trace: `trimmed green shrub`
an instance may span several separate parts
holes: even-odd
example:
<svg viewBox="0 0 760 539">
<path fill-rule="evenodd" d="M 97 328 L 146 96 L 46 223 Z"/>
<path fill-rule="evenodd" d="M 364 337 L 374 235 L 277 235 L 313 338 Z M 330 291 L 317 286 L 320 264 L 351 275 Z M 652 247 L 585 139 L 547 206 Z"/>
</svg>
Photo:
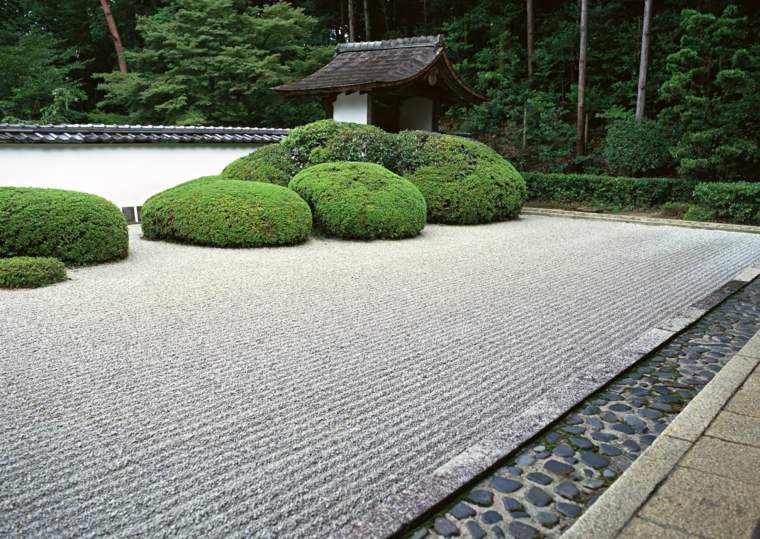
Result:
<svg viewBox="0 0 760 539">
<path fill-rule="evenodd" d="M 690 208 L 690 204 L 686 202 L 669 202 L 664 204 L 660 208 L 661 212 L 664 217 L 682 219 L 687 212 Z"/>
<path fill-rule="evenodd" d="M 341 161 L 364 162 L 371 162 L 393 169 L 397 159 L 394 135 L 374 126 L 361 124 L 337 122 L 330 120 L 322 120 L 292 129 L 282 143 L 297 166 L 302 167 L 321 163 Z"/>
<path fill-rule="evenodd" d="M 551 174 L 535 172 L 523 174 L 527 184 L 529 200 L 561 203 L 578 202 L 621 208 L 652 208 L 668 202 L 689 202 L 695 185 L 693 181 L 680 179 L 615 177 L 574 174 Z"/>
<path fill-rule="evenodd" d="M 313 210 L 315 225 L 329 235 L 340 237 L 368 240 L 377 239 L 398 239 L 416 236 L 426 224 L 426 207 L 425 200 L 420 192 L 413 184 L 379 165 L 371 163 L 349 162 L 334 162 L 321 164 L 306 168 L 294 177 L 289 186 L 306 200 Z"/>
<path fill-rule="evenodd" d="M 711 221 L 716 219 L 715 212 L 697 205 L 691 205 L 685 213 L 684 212 L 683 218 L 684 220 L 695 221 Z"/>
<path fill-rule="evenodd" d="M 126 257 L 128 253 L 128 232 L 126 220 L 120 210 L 112 203 L 100 197 L 85 193 L 52 189 L 0 187 L 0 257 L 33 256 L 57 258 L 67 265 L 87 265 L 105 262 Z"/>
<path fill-rule="evenodd" d="M 616 174 L 637 176 L 647 174 L 653 174 L 666 168 L 671 164 L 670 148 L 673 142 L 673 135 L 656 121 L 644 119 L 638 123 L 633 117 L 615 121 L 607 130 L 602 153 L 603 157 L 609 170 Z"/>
<path fill-rule="evenodd" d="M 0 258 L 0 288 L 38 288 L 66 280 L 66 269 L 64 263 L 55 258 L 45 257 L 13 257 L 9 258 Z"/>
<path fill-rule="evenodd" d="M 312 219 L 309 207 L 296 193 L 284 187 L 266 183 L 222 179 L 218 177 L 206 177 L 184 183 L 155 195 L 146 201 L 142 209 L 142 230 L 145 238 L 220 247 L 253 247 L 297 244 L 306 240 L 311 229 Z"/>
<path fill-rule="evenodd" d="M 696 207 L 691 209 L 687 215 L 692 216 L 685 218 L 701 217 L 709 213 L 714 218 L 742 224 L 760 224 L 760 184 L 745 182 L 724 182 L 718 183 L 708 182 L 697 184 L 694 190 L 693 197 Z"/>
<path fill-rule="evenodd" d="M 222 178 L 227 179 L 271 183 L 283 186 L 287 186 L 289 182 L 299 169 L 285 147 L 281 144 L 270 144 L 260 148 L 248 155 L 240 158 L 227 165 L 221 174 Z"/>
<path fill-rule="evenodd" d="M 429 222 L 456 224 L 475 224 L 516 218 L 526 198 L 526 188 L 524 179 L 510 163 L 489 147 L 478 142 L 455 136 L 424 132 L 414 132 L 402 135 L 399 145 L 404 150 L 398 160 L 407 169 L 403 175 L 420 189 L 427 203 Z M 410 141 L 416 139 L 416 145 Z"/>
</svg>

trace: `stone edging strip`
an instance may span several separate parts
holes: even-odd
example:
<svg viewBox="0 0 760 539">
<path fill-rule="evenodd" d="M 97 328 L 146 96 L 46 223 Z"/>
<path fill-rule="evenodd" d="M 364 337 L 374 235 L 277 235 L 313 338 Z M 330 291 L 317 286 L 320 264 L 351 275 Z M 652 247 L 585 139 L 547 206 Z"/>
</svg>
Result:
<svg viewBox="0 0 760 539">
<path fill-rule="evenodd" d="M 589 219 L 651 225 L 684 227 L 688 228 L 751 233 L 760 234 L 760 226 L 742 225 L 736 224 L 689 221 L 674 219 L 661 218 L 615 214 L 602 214 L 569 210 L 531 207 L 523 207 L 521 214 L 530 215 L 559 216 L 568 218 Z"/>
<path fill-rule="evenodd" d="M 611 357 L 608 363 L 596 365 L 593 369 L 575 376 L 577 392 L 566 392 L 543 399 L 526 410 L 514 420 L 512 434 L 501 437 L 484 438 L 398 494 L 388 498 L 384 503 L 330 535 L 337 539 L 352 539 L 356 537 L 379 538 L 395 536 L 404 532 L 420 518 L 444 502 L 453 494 L 483 474 L 550 424 L 547 419 L 552 421 L 602 387 L 619 374 L 648 355 L 699 319 L 735 292 L 760 275 L 760 260 L 737 274 L 728 282 L 705 297 L 682 309 L 671 318 L 660 323 L 646 331 Z"/>
<path fill-rule="evenodd" d="M 653 443 L 571 527 L 562 535 L 563 539 L 585 539 L 591 537 L 598 539 L 614 538 L 636 514 L 656 489 L 669 475 L 681 459 L 700 437 L 712 421 L 760 363 L 760 332 L 757 332 L 752 338 L 695 397 Z"/>
</svg>

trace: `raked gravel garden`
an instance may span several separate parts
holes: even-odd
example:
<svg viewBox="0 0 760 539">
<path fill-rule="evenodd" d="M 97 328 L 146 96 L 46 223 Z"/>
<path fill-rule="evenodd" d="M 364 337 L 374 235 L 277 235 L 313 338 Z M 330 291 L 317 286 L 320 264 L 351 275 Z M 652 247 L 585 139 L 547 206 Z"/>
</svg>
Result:
<svg viewBox="0 0 760 539">
<path fill-rule="evenodd" d="M 760 259 L 760 234 L 519 214 L 530 188 L 513 166 L 481 143 L 432 133 L 389 134 L 375 128 L 319 122 L 293 130 L 284 141 L 233 163 L 218 176 L 192 180 L 154 196 L 143 204 L 142 225 L 129 227 L 114 205 L 91 195 L 51 190 L 0 188 L 0 287 L 17 289 L 0 291 L 0 510 L 0 536 L 114 536 L 321 537 L 336 533 L 489 435 L 530 438 L 560 416 L 556 403 L 581 399 L 615 369 L 614 352 Z M 521 456 L 520 472 L 506 468 L 482 490 L 503 506 L 489 512 L 485 497 L 456 505 L 463 523 L 497 524 L 523 511 L 548 533 L 557 525 L 524 506 L 543 507 L 538 486 L 548 481 L 570 500 L 621 471 L 607 462 L 646 446 L 644 427 L 655 433 L 669 403 L 640 371 L 628 384 L 647 391 L 649 417 L 619 421 L 638 394 L 591 403 L 569 418 L 560 437 Z M 553 455 L 563 467 L 583 462 L 581 487 L 532 468 Z M 591 430 L 610 434 L 615 428 L 633 437 L 585 455 Z M 707 363 L 682 372 L 662 371 L 694 391 L 711 368 Z M 492 496 L 512 487 L 526 498 L 507 503 Z M 665 183 L 633 188 L 649 194 L 669 192 Z"/>
</svg>

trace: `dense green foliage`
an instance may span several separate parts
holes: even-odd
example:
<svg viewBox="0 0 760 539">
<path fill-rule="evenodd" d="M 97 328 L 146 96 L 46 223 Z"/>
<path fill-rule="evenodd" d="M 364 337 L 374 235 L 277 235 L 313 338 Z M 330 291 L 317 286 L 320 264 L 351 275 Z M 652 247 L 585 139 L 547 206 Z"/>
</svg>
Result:
<svg viewBox="0 0 760 539">
<path fill-rule="evenodd" d="M 710 220 L 715 219 L 729 221 L 734 223 L 760 225 L 760 184 L 744 182 L 726 183 L 700 183 L 695 187 L 693 197 L 695 203 L 684 218 L 696 220 Z"/>
<path fill-rule="evenodd" d="M 292 158 L 300 167 L 334 161 L 352 161 L 376 163 L 393 170 L 397 157 L 394 144 L 395 136 L 375 126 L 340 122 L 329 120 L 322 120 L 292 129 L 282 143 L 289 152 Z"/>
<path fill-rule="evenodd" d="M 661 111 L 661 117 L 676 127 L 679 139 L 673 150 L 681 175 L 706 180 L 758 179 L 757 168 L 760 163 L 760 149 L 756 127 L 760 121 L 760 45 L 756 42 L 750 45 L 746 19 L 739 17 L 735 6 L 728 6 L 720 16 L 689 10 L 682 12 L 680 48 L 666 59 L 670 77 L 661 87 L 660 98 L 667 106 Z"/>
<path fill-rule="evenodd" d="M 429 222 L 455 224 L 475 224 L 516 218 L 526 198 L 526 189 L 524 179 L 511 164 L 486 145 L 468 139 L 433 133 L 415 132 L 401 136 L 416 139 L 412 154 L 403 156 L 399 161 L 409 168 L 403 175 L 417 186 L 426 198 Z"/>
<path fill-rule="evenodd" d="M 608 170 L 615 174 L 639 176 L 651 175 L 666 170 L 671 161 L 670 148 L 672 141 L 667 130 L 663 129 L 659 122 L 652 120 L 635 121 L 633 117 L 627 117 L 613 122 L 607 131 L 602 150 L 602 154 Z"/>
<path fill-rule="evenodd" d="M 304 198 L 313 210 L 315 223 L 325 234 L 337 237 L 368 240 L 409 238 L 418 235 L 426 223 L 426 209 L 425 200 L 420 192 L 413 184 L 379 165 L 373 163 L 351 162 L 332 162 L 307 167 L 295 176 L 289 186 Z"/>
<path fill-rule="evenodd" d="M 227 165 L 222 172 L 221 176 L 226 179 L 263 182 L 286 186 L 298 170 L 297 165 L 283 144 L 270 144 L 260 148 L 248 155 L 240 158 Z"/>
<path fill-rule="evenodd" d="M 9 258 L 0 258 L 0 288 L 35 288 L 45 286 L 66 280 L 66 269 L 64 264 L 56 258 L 44 257 L 13 257 Z"/>
<path fill-rule="evenodd" d="M 266 183 L 222 179 L 211 176 L 189 181 L 155 195 L 146 201 L 142 209 L 142 229 L 145 238 L 219 247 L 251 247 L 289 245 L 303 242 L 311 231 L 312 218 L 309 206 L 294 192 L 284 187 Z"/>
<path fill-rule="evenodd" d="M 263 125 L 289 125 L 318 118 L 322 108 L 313 100 L 308 108 L 285 99 L 271 91 L 271 87 L 315 70 L 329 54 L 324 48 L 306 46 L 305 42 L 317 21 L 300 10 L 284 3 L 246 8 L 238 0 L 175 0 L 151 16 L 138 20 L 137 30 L 144 42 L 144 47 L 126 55 L 133 71 L 125 75 L 116 72 L 103 75 L 104 82 L 100 87 L 106 98 L 99 104 L 102 109 L 125 114 L 130 121 L 146 123 L 209 125 L 249 123 Z"/>
<path fill-rule="evenodd" d="M 100 197 L 84 193 L 51 189 L 0 187 L 0 257 L 33 256 L 58 258 L 67 265 L 87 265 L 105 262 L 126 257 L 128 253 L 128 232 L 126 220 L 119 209 L 112 203 Z"/>
<path fill-rule="evenodd" d="M 19 37 L 17 41 L 7 44 L 0 43 L 0 68 L 3 74 L 0 78 L 0 121 L 7 122 L 29 121 L 36 119 L 50 123 L 69 121 L 76 119 L 79 115 L 72 109 L 75 103 L 85 98 L 80 83 L 72 77 L 72 71 L 82 66 L 72 59 L 74 51 L 61 49 L 59 44 L 52 35 L 35 30 Z"/>
<path fill-rule="evenodd" d="M 573 203 L 577 202 L 612 207 L 617 209 L 652 208 L 668 202 L 689 202 L 696 182 L 681 179 L 616 177 L 572 174 L 542 173 L 525 173 L 529 200 L 546 202 Z"/>
<path fill-rule="evenodd" d="M 636 98 L 643 2 L 627 0 L 589 2 L 588 80 L 585 106 L 588 117 L 588 153 L 576 158 L 573 147 L 578 75 L 578 2 L 574 0 L 535 0 L 535 48 L 532 77 L 528 77 L 525 0 L 462 0 L 367 0 L 371 30 L 365 32 L 363 3 L 356 2 L 358 40 L 443 33 L 449 54 L 463 78 L 490 99 L 478 106 L 450 108 L 441 118 L 444 131 L 470 131 L 523 170 L 588 172 L 635 175 L 674 174 L 711 181 L 737 178 L 757 180 L 760 102 L 760 16 L 756 0 L 664 0 L 656 2 L 652 24 L 645 116 L 657 122 L 623 128 L 618 113 L 632 114 Z M 328 58 L 331 46 L 348 39 L 346 0 L 292 0 L 288 6 L 271 0 L 111 0 L 111 8 L 127 51 L 129 74 L 109 74 L 116 66 L 114 51 L 98 1 L 8 0 L 0 3 L 0 71 L 6 74 L 0 85 L 0 115 L 23 120 L 188 123 L 290 127 L 324 115 L 317 100 L 278 97 L 269 87 L 307 74 Z"/>
</svg>

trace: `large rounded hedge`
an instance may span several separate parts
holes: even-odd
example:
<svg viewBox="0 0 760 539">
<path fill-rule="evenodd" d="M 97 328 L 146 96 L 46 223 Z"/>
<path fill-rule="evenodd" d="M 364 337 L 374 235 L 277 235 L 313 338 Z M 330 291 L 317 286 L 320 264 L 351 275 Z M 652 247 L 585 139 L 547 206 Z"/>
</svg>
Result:
<svg viewBox="0 0 760 539">
<path fill-rule="evenodd" d="M 312 219 L 309 207 L 296 193 L 284 187 L 266 183 L 222 179 L 218 177 L 206 177 L 184 183 L 155 195 L 146 201 L 142 210 L 142 226 L 144 237 L 148 239 L 160 239 L 179 242 L 220 247 L 250 247 L 288 245 L 302 242 L 307 238 L 311 229 Z"/>
<path fill-rule="evenodd" d="M 9 258 L 0 258 L 0 288 L 36 288 L 64 281 L 66 277 L 66 269 L 64 264 L 56 258 L 44 257 L 13 257 Z"/>
<path fill-rule="evenodd" d="M 398 157 L 399 166 L 404 167 L 403 176 L 416 185 L 423 194 L 427 203 L 429 222 L 456 224 L 476 224 L 515 218 L 519 214 L 527 194 L 525 181 L 516 169 L 496 152 L 484 144 L 459 137 L 435 133 L 412 132 L 399 135 L 401 153 Z"/>
<path fill-rule="evenodd" d="M 374 126 L 361 124 L 338 122 L 331 120 L 322 120 L 292 129 L 282 143 L 292 160 L 300 167 L 329 162 L 346 161 L 375 163 L 391 169 L 396 162 L 397 154 L 394 135 Z"/>
<path fill-rule="evenodd" d="M 112 203 L 98 196 L 79 192 L 50 189 L 0 187 L 0 257 L 29 256 L 54 257 L 69 265 L 87 265 L 105 262 L 126 257 L 128 253 L 128 232 L 126 220 L 120 210 Z"/>
<path fill-rule="evenodd" d="M 286 186 L 299 169 L 286 148 L 281 144 L 271 144 L 262 147 L 250 154 L 234 161 L 225 167 L 220 176 L 225 179 L 262 182 Z"/>
<path fill-rule="evenodd" d="M 338 237 L 369 240 L 376 239 L 398 239 L 416 236 L 426 224 L 426 207 L 424 197 L 413 184 L 377 164 L 357 162 L 331 162 L 305 168 L 293 178 L 288 186 L 306 200 L 313 210 L 315 225 L 327 234 Z"/>
</svg>

